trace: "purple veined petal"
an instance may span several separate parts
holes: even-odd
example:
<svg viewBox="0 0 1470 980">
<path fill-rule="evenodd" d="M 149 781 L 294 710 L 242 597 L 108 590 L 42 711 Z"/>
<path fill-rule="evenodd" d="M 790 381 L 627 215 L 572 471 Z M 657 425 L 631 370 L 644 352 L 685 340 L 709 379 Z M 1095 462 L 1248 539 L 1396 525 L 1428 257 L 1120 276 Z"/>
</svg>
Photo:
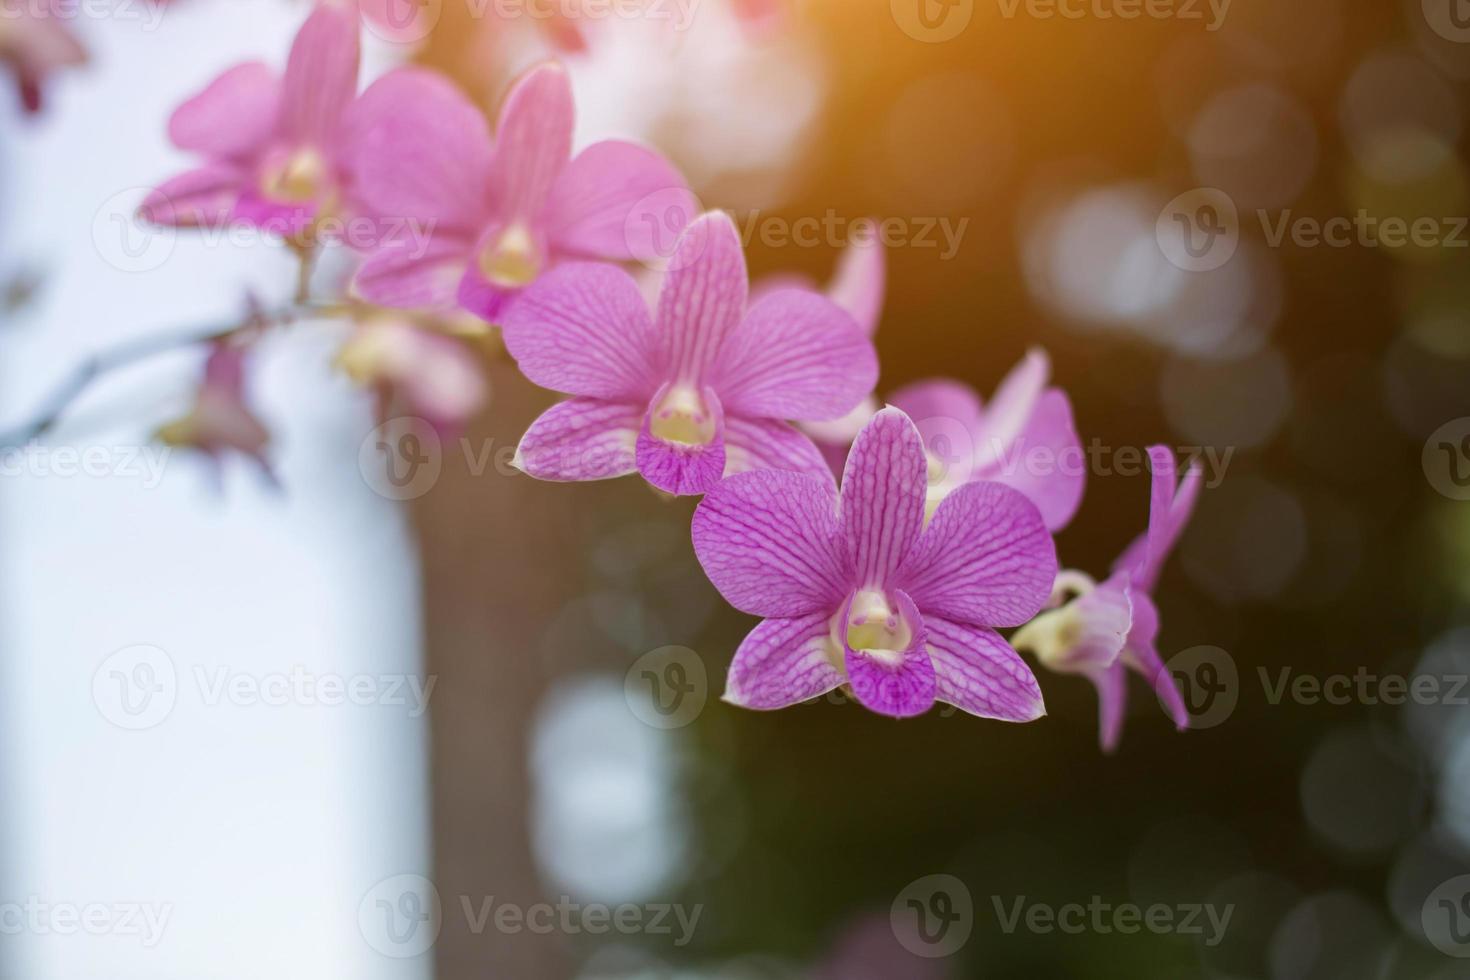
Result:
<svg viewBox="0 0 1470 980">
<path fill-rule="evenodd" d="M 557 251 L 571 256 L 626 261 L 655 254 L 659 236 L 678 233 L 683 228 L 669 226 L 694 219 L 698 206 L 682 175 L 660 153 L 625 140 L 597 142 L 576 155 L 561 173 L 551 191 L 545 221 L 548 238 Z"/>
<path fill-rule="evenodd" d="M 579 262 L 561 265 L 538 279 L 503 316 L 501 323 L 505 345 L 526 377 L 542 387 L 570 394 L 641 403 L 646 402 L 658 387 L 653 361 L 654 337 L 650 314 L 635 280 L 625 271 L 612 265 Z"/>
<path fill-rule="evenodd" d="M 840 498 L 839 529 L 845 554 L 859 588 L 881 588 L 897 572 L 919 539 L 924 517 L 927 485 L 927 466 L 919 433 L 907 416 L 895 408 L 886 408 L 878 412 L 855 439 L 845 467 Z"/>
<path fill-rule="evenodd" d="M 1043 696 L 1034 674 L 1010 645 L 995 630 L 958 623 L 936 616 L 926 615 L 927 643 L 937 679 L 936 699 L 979 717 L 1015 722 L 1032 722 L 1046 714 Z"/>
<path fill-rule="evenodd" d="M 229 219 L 247 176 L 235 163 L 210 163 L 170 179 L 149 193 L 140 206 L 139 215 L 147 221 L 164 226 L 222 228 Z"/>
<path fill-rule="evenodd" d="M 433 233 L 453 231 L 472 238 L 488 220 L 487 192 L 492 146 L 488 125 L 481 111 L 442 75 L 425 69 L 403 68 L 391 72 L 370 85 L 348 112 L 344 153 L 355 178 L 353 193 L 360 211 L 384 224 L 383 235 L 391 233 L 388 223 L 415 222 Z"/>
<path fill-rule="evenodd" d="M 541 216 L 554 185 L 570 159 L 575 111 L 571 86 L 566 70 L 556 62 L 546 62 L 530 69 L 515 82 L 503 103 L 497 122 L 490 192 L 491 212 L 506 223 L 535 223 Z"/>
<path fill-rule="evenodd" d="M 770 419 L 754 419 L 726 414 L 725 422 L 726 476 L 758 469 L 771 469 L 810 474 L 829 482 L 835 491 L 835 481 L 826 459 L 810 438 L 786 422 Z"/>
<path fill-rule="evenodd" d="M 264 148 L 274 133 L 280 101 L 280 81 L 272 69 L 262 63 L 252 62 L 233 67 L 215 79 L 201 92 L 178 107 L 169 120 L 168 129 L 171 140 L 178 148 L 203 154 L 212 159 L 240 160 L 253 156 Z"/>
<path fill-rule="evenodd" d="M 898 618 L 910 631 L 909 643 L 901 650 L 853 649 L 844 637 L 845 668 L 854 696 L 859 702 L 874 712 L 898 718 L 912 717 L 923 714 L 933 706 L 937 695 L 936 668 L 928 652 L 926 625 L 911 597 L 900 590 L 893 593 Z M 851 630 L 841 625 L 850 621 L 855 601 L 851 599 L 844 610 L 839 628 L 850 637 Z"/>
<path fill-rule="evenodd" d="M 359 24 L 357 14 L 328 0 L 321 0 L 309 16 L 293 42 L 281 88 L 279 133 L 294 142 L 323 146 L 336 140 L 347 108 L 356 94 L 360 53 Z"/>
<path fill-rule="evenodd" d="M 725 343 L 710 373 L 730 412 L 750 416 L 802 420 L 832 420 L 844 416 L 872 392 L 878 377 L 877 355 L 870 340 L 858 328 L 849 315 L 820 294 L 801 290 L 786 290 L 770 294 L 751 308 Z"/>
<path fill-rule="evenodd" d="M 850 314 L 866 336 L 873 337 L 878 329 L 885 299 L 887 267 L 885 250 L 870 221 L 857 227 L 838 265 L 827 292 L 830 299 Z"/>
<path fill-rule="evenodd" d="M 756 626 L 741 643 L 730 666 L 723 700 L 736 706 L 756 710 L 775 710 L 795 705 L 826 694 L 846 683 L 846 677 L 833 663 L 828 611 L 788 618 L 768 618 Z"/>
<path fill-rule="evenodd" d="M 940 504 L 932 520 L 894 580 L 930 614 L 970 624 L 1001 627 L 1021 626 L 1037 614 L 1046 604 L 1058 571 L 1055 547 L 1036 506 L 1015 490 L 997 483 L 979 482 L 956 487 Z"/>
<path fill-rule="evenodd" d="M 725 430 L 724 412 L 713 390 L 685 388 L 665 383 L 654 396 L 644 416 L 636 447 L 637 468 L 646 480 L 656 488 L 678 496 L 704 494 L 720 482 L 726 467 Z"/>
<path fill-rule="evenodd" d="M 1202 479 L 1202 470 L 1197 464 L 1192 466 L 1176 491 L 1175 484 L 1177 469 L 1172 451 L 1163 446 L 1149 447 L 1151 470 L 1151 497 L 1148 530 L 1133 541 L 1114 564 L 1113 570 L 1127 573 L 1135 587 L 1151 594 L 1162 568 L 1178 539 L 1187 525 L 1198 497 Z"/>
<path fill-rule="evenodd" d="M 1086 483 L 1086 466 L 1080 438 L 1076 431 L 1070 401 L 1061 389 L 1051 388 L 1042 394 L 1029 420 L 1010 451 L 997 458 L 983 471 L 975 474 L 975 478 L 1002 483 L 1022 492 L 1039 508 L 1049 530 L 1057 532 L 1069 524 L 1080 506 Z"/>
<path fill-rule="evenodd" d="M 1124 648 L 1122 662 L 1145 679 L 1181 732 L 1190 726 L 1191 717 L 1173 676 L 1167 671 L 1157 651 L 1159 620 L 1157 609 L 1148 595 L 1142 592 L 1132 592 L 1130 596 L 1133 604 L 1133 623 Z"/>
<path fill-rule="evenodd" d="M 402 238 L 386 244 L 372 252 L 356 274 L 353 286 L 355 294 L 377 305 L 403 309 L 452 310 L 457 304 L 457 291 L 470 259 L 471 242 L 447 232 L 442 232 L 423 242 Z"/>
<path fill-rule="evenodd" d="M 1104 753 L 1113 753 L 1120 740 L 1127 707 L 1127 682 L 1126 671 L 1122 663 L 1116 663 L 1111 667 L 1096 672 L 1090 678 L 1097 690 L 1099 701 L 1099 732 L 1100 744 Z"/>
<path fill-rule="evenodd" d="M 809 475 L 773 470 L 761 470 L 732 476 L 711 490 L 697 508 L 692 525 L 692 542 L 697 557 L 713 585 L 732 606 L 749 614 L 766 617 L 793 617 L 819 614 L 826 619 L 844 602 L 850 587 L 837 548 L 836 495 L 830 483 Z"/>
<path fill-rule="evenodd" d="M 729 336 L 738 328 L 744 315 L 748 288 L 746 262 L 736 227 L 730 217 L 722 212 L 710 212 L 693 221 L 681 234 L 660 292 L 656 321 L 670 379 L 701 385 Z"/>
<path fill-rule="evenodd" d="M 976 470 L 983 470 L 1008 451 L 1024 431 L 1047 384 L 1050 374 L 1050 362 L 1044 351 L 1034 347 L 1002 381 L 990 403 L 983 412 L 979 428 L 976 432 Z"/>
<path fill-rule="evenodd" d="M 636 472 L 635 448 L 643 413 L 643 406 L 581 398 L 574 398 L 551 407 L 534 422 L 521 439 L 514 464 L 533 478 L 559 482 L 574 482 L 610 479 Z"/>
</svg>

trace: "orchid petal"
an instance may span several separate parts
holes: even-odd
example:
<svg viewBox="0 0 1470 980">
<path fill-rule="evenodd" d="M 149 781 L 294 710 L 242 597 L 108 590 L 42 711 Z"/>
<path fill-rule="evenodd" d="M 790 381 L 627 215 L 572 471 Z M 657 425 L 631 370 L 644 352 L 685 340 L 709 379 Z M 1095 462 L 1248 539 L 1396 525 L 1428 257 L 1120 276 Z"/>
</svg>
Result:
<svg viewBox="0 0 1470 980">
<path fill-rule="evenodd" d="M 560 482 L 603 480 L 636 472 L 635 446 L 642 413 L 641 406 L 583 398 L 574 398 L 551 407 L 535 421 L 521 439 L 514 464 L 536 479 Z"/>
<path fill-rule="evenodd" d="M 872 337 L 876 332 L 880 321 L 885 298 L 887 268 L 885 248 L 870 225 L 863 225 L 854 235 L 843 254 L 828 289 L 829 298 L 849 313 L 866 336 Z"/>
<path fill-rule="evenodd" d="M 653 432 L 654 415 L 672 386 L 665 384 L 653 398 L 644 416 L 636 447 L 637 469 L 651 485 L 673 495 L 696 495 L 705 493 L 719 483 L 726 468 L 725 429 L 724 413 L 714 392 L 707 388 L 699 392 L 703 405 L 713 418 L 713 432 L 708 440 L 699 444 L 690 444 L 661 438 Z"/>
<path fill-rule="evenodd" d="M 701 383 L 708 368 L 714 363 L 729 336 L 736 330 L 745 311 L 748 283 L 745 259 L 735 225 L 727 214 L 711 211 L 697 219 L 680 235 L 659 299 L 656 324 L 667 354 L 672 379 L 693 383 Z"/>
<path fill-rule="evenodd" d="M 1056 672 L 1089 674 L 1112 665 L 1121 653 L 1133 624 L 1131 592 L 1121 580 L 1110 580 L 1058 608 L 1043 612 L 1020 629 L 1012 638 L 1011 643 L 1016 649 L 1034 654 L 1042 665 Z"/>
<path fill-rule="evenodd" d="M 533 221 L 541 215 L 555 182 L 570 158 L 575 111 L 569 76 L 561 65 L 549 62 L 533 67 L 513 85 L 500 111 L 496 132 L 491 184 L 491 205 L 493 213 L 504 221 Z"/>
<path fill-rule="evenodd" d="M 1153 591 L 1163 566 L 1191 518 L 1202 485 L 1202 469 L 1196 464 L 1191 466 L 1176 490 L 1175 483 L 1177 468 L 1172 451 L 1163 445 L 1148 448 L 1152 473 L 1150 514 L 1147 532 L 1135 539 L 1114 564 L 1114 571 L 1126 572 L 1137 588 L 1149 593 Z"/>
<path fill-rule="evenodd" d="M 887 408 L 877 413 L 857 437 L 849 454 L 842 483 L 839 524 L 843 547 L 855 575 L 854 583 L 862 587 L 881 587 L 898 570 L 921 535 L 925 508 L 927 469 L 919 434 L 910 419 L 897 409 Z"/>
<path fill-rule="evenodd" d="M 695 215 L 697 205 L 682 176 L 664 157 L 650 149 L 624 141 L 603 141 L 590 146 L 573 158 L 556 180 L 545 218 L 547 234 L 556 250 L 569 255 L 625 261 L 658 254 L 655 247 L 660 236 L 679 233 Z M 674 218 L 678 227 L 670 227 L 665 218 Z"/>
<path fill-rule="evenodd" d="M 730 666 L 724 700 L 737 706 L 757 710 L 773 710 L 791 706 L 823 695 L 841 686 L 847 680 L 828 655 L 832 644 L 829 628 L 829 614 L 820 612 L 791 618 L 769 618 L 760 623 L 741 643 Z"/>
<path fill-rule="evenodd" d="M 937 699 L 976 716 L 1014 722 L 1028 722 L 1043 717 L 1045 709 L 1041 690 L 1032 671 L 1003 638 L 993 630 L 955 622 L 938 616 L 926 615 L 927 645 L 937 678 Z"/>
<path fill-rule="evenodd" d="M 280 81 L 272 70 L 263 63 L 253 62 L 239 65 L 228 70 L 214 80 L 201 92 L 178 107 L 171 116 L 168 125 L 170 139 L 178 148 L 203 154 L 211 158 L 238 159 L 252 155 L 264 147 L 274 133 L 280 101 Z"/>
<path fill-rule="evenodd" d="M 1028 423 L 1050 375 L 1050 362 L 1044 351 L 1034 348 L 1002 381 L 990 403 L 984 411 L 976 436 L 976 469 L 982 470 L 995 461 L 1016 442 Z"/>
<path fill-rule="evenodd" d="M 335 139 L 347 108 L 355 96 L 360 56 L 359 22 L 355 12 L 328 2 L 320 2 L 293 41 L 281 89 L 280 133 L 294 140 L 305 143 L 325 143 Z"/>
<path fill-rule="evenodd" d="M 229 163 L 212 163 L 173 177 L 150 192 L 140 206 L 139 213 L 143 219 L 159 225 L 175 227 L 201 227 L 222 228 L 228 220 L 238 198 L 245 175 L 236 165 Z"/>
<path fill-rule="evenodd" d="M 908 624 L 912 635 L 908 645 L 903 651 L 873 651 L 855 650 L 845 645 L 845 666 L 853 694 L 862 705 L 878 713 L 900 718 L 912 717 L 922 714 L 933 706 L 937 693 L 936 668 L 927 651 L 927 627 L 912 598 L 901 590 L 894 593 L 900 617 Z"/>
<path fill-rule="evenodd" d="M 1040 510 L 1049 530 L 1058 531 L 1065 527 L 1075 515 L 1083 497 L 1087 475 L 1080 438 L 1075 429 L 1070 402 L 1063 390 L 1052 388 L 1043 393 L 1011 451 L 1004 454 L 985 471 L 976 474 L 977 479 L 990 480 L 1008 485 L 1026 495 Z"/>
<path fill-rule="evenodd" d="M 1125 668 L 1120 662 L 1111 667 L 1097 672 L 1090 678 L 1097 689 L 1099 700 L 1099 727 L 1100 743 L 1104 752 L 1112 753 L 1120 741 L 1127 703 L 1127 681 Z"/>
<path fill-rule="evenodd" d="M 457 290 L 469 261 L 470 242 L 448 234 L 441 234 L 425 242 L 416 242 L 410 239 L 399 239 L 382 245 L 369 256 L 357 272 L 354 281 L 354 291 L 368 301 L 383 306 L 405 309 L 447 310 L 457 306 Z"/>
<path fill-rule="evenodd" d="M 753 419 L 727 415 L 725 434 L 727 456 L 726 475 L 758 469 L 771 469 L 811 474 L 832 483 L 833 477 L 827 461 L 813 441 L 788 423 L 772 419 Z"/>
<path fill-rule="evenodd" d="M 1133 603 L 1133 621 L 1123 653 L 1123 662 L 1145 678 L 1181 732 L 1189 727 L 1191 716 L 1173 677 L 1167 670 L 1157 650 L 1156 642 L 1159 628 L 1159 616 L 1156 608 L 1147 594 L 1138 591 L 1131 596 Z"/>
</svg>

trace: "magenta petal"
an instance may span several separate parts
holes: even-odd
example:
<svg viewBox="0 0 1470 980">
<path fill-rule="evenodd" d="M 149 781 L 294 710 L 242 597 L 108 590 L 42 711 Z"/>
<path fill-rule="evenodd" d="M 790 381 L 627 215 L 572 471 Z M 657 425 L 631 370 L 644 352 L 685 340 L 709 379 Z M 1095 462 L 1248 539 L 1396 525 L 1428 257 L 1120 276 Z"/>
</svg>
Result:
<svg viewBox="0 0 1470 980">
<path fill-rule="evenodd" d="M 927 466 L 919 433 L 909 418 L 897 409 L 884 408 L 859 433 L 849 453 L 842 484 L 839 525 L 843 546 L 859 588 L 882 587 L 901 565 L 919 538 L 923 524 L 927 484 Z"/>
<path fill-rule="evenodd" d="M 636 472 L 634 449 L 643 410 L 641 406 L 580 398 L 575 398 L 554 406 L 539 417 L 523 436 L 517 451 L 516 466 L 537 479 L 562 482 L 602 480 Z"/>
<path fill-rule="evenodd" d="M 1044 392 L 1036 404 L 1029 420 L 1011 449 L 986 471 L 977 474 L 977 478 L 1006 484 L 1026 495 L 1040 510 L 1048 528 L 1055 533 L 1065 527 L 1075 515 L 1083 497 L 1086 481 L 1086 467 L 1080 439 L 1076 431 L 1070 403 L 1064 392 L 1054 388 Z"/>
<path fill-rule="evenodd" d="M 888 400 L 890 404 L 902 410 L 923 430 L 925 421 L 932 419 L 951 421 L 971 433 L 978 429 L 981 416 L 981 402 L 974 389 L 960 382 L 942 378 L 937 378 L 912 383 L 892 393 Z"/>
<path fill-rule="evenodd" d="M 730 666 L 724 700 L 738 706 L 756 710 L 774 710 L 791 706 L 823 695 L 841 686 L 846 679 L 829 656 L 831 645 L 829 626 L 830 614 L 820 612 L 791 618 L 770 618 L 757 625 L 740 645 Z"/>
<path fill-rule="evenodd" d="M 871 337 L 876 333 L 880 320 L 886 292 L 886 257 L 883 245 L 870 226 L 865 226 L 849 242 L 828 289 L 829 298 L 850 314 L 865 335 Z"/>
<path fill-rule="evenodd" d="M 708 368 L 713 365 L 728 337 L 737 329 L 744 314 L 748 287 L 745 259 L 735 225 L 727 214 L 712 211 L 695 220 L 680 236 L 660 293 L 656 323 L 673 378 L 683 381 L 702 382 Z"/>
<path fill-rule="evenodd" d="M 406 309 L 448 310 L 457 306 L 457 290 L 469 261 L 470 242 L 445 233 L 421 243 L 408 239 L 397 240 L 374 251 L 357 271 L 353 289 L 363 298 L 378 305 Z"/>
<path fill-rule="evenodd" d="M 931 615 L 925 615 L 928 649 L 937 677 L 937 699 L 976 716 L 1016 722 L 1031 722 L 1046 714 L 1042 694 L 1033 672 L 1004 639 L 992 629 L 971 626 Z"/>
<path fill-rule="evenodd" d="M 1004 627 L 1020 626 L 1034 617 L 1047 602 L 1058 570 L 1054 544 L 1035 505 L 1013 489 L 996 483 L 980 482 L 958 487 L 945 498 L 896 579 L 928 613 L 971 624 Z"/>
<path fill-rule="evenodd" d="M 425 233 L 440 233 L 453 229 L 473 238 L 487 219 L 486 197 L 492 148 L 488 125 L 479 109 L 442 75 L 428 70 L 407 68 L 392 71 L 371 85 L 349 111 L 347 154 L 356 179 L 355 194 L 361 211 L 382 221 L 381 236 L 391 232 L 388 222 L 418 221 Z"/>
<path fill-rule="evenodd" d="M 878 713 L 899 718 L 913 717 L 924 713 L 934 704 L 937 693 L 936 669 L 927 651 L 927 628 L 912 599 L 901 591 L 894 593 L 900 615 L 913 631 L 910 643 L 904 651 L 858 651 L 845 646 L 845 664 L 850 685 L 857 700 L 866 707 Z"/>
<path fill-rule="evenodd" d="M 1123 662 L 1146 679 L 1181 732 L 1188 728 L 1191 718 L 1174 678 L 1165 668 L 1156 646 L 1159 624 L 1158 612 L 1148 595 L 1140 591 L 1129 591 L 1133 609 L 1132 625 L 1124 647 Z"/>
<path fill-rule="evenodd" d="M 1175 492 L 1177 469 L 1172 451 L 1165 446 L 1153 446 L 1148 450 L 1152 469 L 1150 514 L 1147 532 L 1136 539 L 1114 564 L 1113 571 L 1128 573 L 1131 583 L 1138 589 L 1151 593 L 1164 564 L 1191 517 L 1202 484 L 1202 471 L 1198 464 L 1191 466 Z"/>
<path fill-rule="evenodd" d="M 171 141 L 179 148 L 200 153 L 212 158 L 238 159 L 250 156 L 264 147 L 274 132 L 280 97 L 280 84 L 274 72 L 263 63 L 245 63 L 229 69 L 208 85 L 201 93 L 179 106 L 169 120 L 168 128 Z"/>
<path fill-rule="evenodd" d="M 752 419 L 727 415 L 725 435 L 728 475 L 758 469 L 771 469 L 805 473 L 818 477 L 831 484 L 833 479 L 827 460 L 810 438 L 787 423 L 770 419 Z"/>
<path fill-rule="evenodd" d="M 678 234 L 696 214 L 696 202 L 678 171 L 663 157 L 651 149 L 623 141 L 603 141 L 588 147 L 571 160 L 554 185 L 545 219 L 547 234 L 557 251 L 571 255 L 622 261 L 655 256 L 664 237 Z"/>
<path fill-rule="evenodd" d="M 707 443 L 695 445 L 661 439 L 652 432 L 653 415 L 671 386 L 665 384 L 653 398 L 643 420 L 636 447 L 637 468 L 647 481 L 657 488 L 675 495 L 699 495 L 707 492 L 721 481 L 726 465 L 726 452 L 724 442 L 724 416 L 717 397 L 709 388 L 701 392 L 704 404 L 714 417 L 715 432 Z"/>
<path fill-rule="evenodd" d="M 140 207 L 140 216 L 145 220 L 161 225 L 177 227 L 199 227 L 222 228 L 228 220 L 240 193 L 246 175 L 232 163 L 214 163 L 190 171 L 170 179 L 149 193 Z"/>
<path fill-rule="evenodd" d="M 637 402 L 646 401 L 657 387 L 652 370 L 654 339 L 650 314 L 634 279 L 616 266 L 592 263 L 567 263 L 540 277 L 501 318 L 505 345 L 526 377 L 540 386 L 571 394 Z"/>
<path fill-rule="evenodd" d="M 280 132 L 293 140 L 306 143 L 325 144 L 337 139 L 344 113 L 356 94 L 360 50 L 358 17 L 353 11 L 324 0 L 318 4 L 297 35 L 291 49 L 281 90 Z"/>
<path fill-rule="evenodd" d="M 1050 362 L 1044 351 L 1034 348 L 1002 381 L 990 403 L 985 409 L 976 436 L 976 467 L 981 471 L 1000 458 L 1014 445 L 1029 422 L 1050 375 Z"/>
<path fill-rule="evenodd" d="M 751 308 L 725 345 L 712 372 L 729 411 L 743 415 L 796 420 L 828 420 L 840 418 L 859 404 L 874 388 L 878 375 L 877 355 L 870 340 L 858 330 L 851 317 L 824 296 L 804 290 L 786 290 L 770 294 Z"/>
<path fill-rule="evenodd" d="M 694 551 L 711 582 L 730 604 L 744 612 L 765 617 L 792 617 L 818 613 L 828 618 L 846 596 L 847 587 L 836 545 L 836 496 L 829 482 L 801 474 L 767 470 L 736 475 L 716 486 L 699 504 L 691 526 Z"/>
<path fill-rule="evenodd" d="M 1110 753 L 1115 750 L 1120 740 L 1127 704 L 1127 683 L 1126 670 L 1120 662 L 1091 676 L 1099 697 L 1099 719 L 1100 743 L 1104 752 Z"/>
<path fill-rule="evenodd" d="M 564 68 L 559 64 L 548 62 L 531 69 L 514 84 L 502 107 L 496 128 L 494 158 L 491 170 L 491 207 L 494 214 L 505 221 L 534 219 L 540 216 L 556 180 L 566 166 L 570 157 L 574 119 L 574 105 L 570 81 Z"/>
</svg>

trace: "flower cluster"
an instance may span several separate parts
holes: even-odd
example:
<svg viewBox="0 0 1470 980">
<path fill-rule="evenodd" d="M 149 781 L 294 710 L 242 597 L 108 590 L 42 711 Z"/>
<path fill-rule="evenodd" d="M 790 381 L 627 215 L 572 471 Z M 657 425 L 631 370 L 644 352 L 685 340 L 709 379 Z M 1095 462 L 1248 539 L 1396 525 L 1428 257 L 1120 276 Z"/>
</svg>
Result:
<svg viewBox="0 0 1470 980">
<path fill-rule="evenodd" d="M 574 101 L 567 72 L 555 62 L 535 66 L 514 83 L 492 122 L 444 76 L 419 68 L 396 69 L 358 94 L 359 11 L 324 1 L 305 21 L 281 75 L 258 62 L 230 69 L 178 109 L 168 127 L 174 143 L 201 156 L 200 165 L 162 184 L 141 206 L 146 219 L 183 228 L 233 220 L 275 229 L 303 259 L 302 308 L 353 322 L 336 361 L 386 405 L 396 397 L 443 429 L 461 425 L 483 405 L 486 390 L 473 343 L 496 329 L 524 377 L 566 397 L 535 420 L 520 442 L 515 464 L 539 480 L 590 481 L 636 474 L 663 494 L 704 496 L 693 514 L 692 547 L 712 583 L 734 607 L 762 619 L 734 653 L 725 700 L 752 709 L 779 709 L 841 689 L 872 711 L 902 719 L 943 702 L 975 716 L 1025 723 L 1044 715 L 1042 692 L 1020 649 L 1054 671 L 1084 674 L 1100 691 L 1104 747 L 1116 745 L 1125 703 L 1127 668 L 1143 674 L 1182 729 L 1189 718 L 1157 651 L 1158 614 L 1151 598 L 1163 562 L 1187 522 L 1201 483 L 1193 470 L 1178 484 L 1172 453 L 1152 449 L 1153 501 L 1147 532 L 1124 553 L 1104 583 L 1059 568 L 1052 535 L 1072 521 L 1084 497 L 1084 475 L 1026 465 L 1035 453 L 1081 452 L 1071 405 L 1040 350 L 1029 353 L 987 403 L 962 383 L 941 379 L 913 383 L 879 399 L 875 342 L 887 275 L 882 245 L 861 228 L 826 288 L 794 276 L 750 283 L 739 234 L 724 212 L 700 213 L 679 170 L 651 148 L 610 140 L 573 151 Z M 266 431 L 245 405 L 241 370 L 252 331 L 216 339 L 196 407 L 160 435 L 214 454 L 230 448 L 265 462 Z M 321 306 L 310 297 L 311 263 L 327 218 L 360 218 L 340 244 L 361 256 L 348 294 Z M 773 15 L 775 4 L 743 2 L 741 10 L 756 21 Z M 629 267 L 656 255 L 660 273 L 635 277 Z M 660 255 L 658 233 L 677 231 L 674 248 Z"/>
</svg>

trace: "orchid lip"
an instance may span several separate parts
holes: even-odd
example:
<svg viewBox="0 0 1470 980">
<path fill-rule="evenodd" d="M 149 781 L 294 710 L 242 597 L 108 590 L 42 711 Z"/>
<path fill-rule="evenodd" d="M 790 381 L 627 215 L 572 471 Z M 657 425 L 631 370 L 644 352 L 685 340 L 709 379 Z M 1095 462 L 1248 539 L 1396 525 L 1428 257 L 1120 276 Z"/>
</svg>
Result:
<svg viewBox="0 0 1470 980">
<path fill-rule="evenodd" d="M 539 275 L 542 265 L 542 258 L 530 230 L 523 224 L 513 224 L 493 238 L 491 242 L 480 254 L 478 263 L 481 273 L 493 284 L 502 288 L 517 289 L 530 285 Z"/>
<path fill-rule="evenodd" d="M 653 408 L 649 429 L 652 435 L 665 442 L 689 446 L 704 446 L 714 441 L 717 433 L 717 424 L 715 415 L 699 392 L 691 386 L 672 386 Z"/>
<path fill-rule="evenodd" d="M 320 199 L 330 191 L 330 168 L 324 156 L 313 147 L 301 147 L 288 155 L 277 165 L 268 167 L 261 179 L 261 192 L 265 197 L 278 202 L 295 204 L 306 203 Z"/>
<path fill-rule="evenodd" d="M 846 622 L 843 626 L 845 646 L 854 651 L 861 652 L 885 662 L 897 662 L 913 640 L 913 627 L 902 614 L 897 603 L 880 590 L 866 589 L 855 593 L 846 611 Z"/>
</svg>

